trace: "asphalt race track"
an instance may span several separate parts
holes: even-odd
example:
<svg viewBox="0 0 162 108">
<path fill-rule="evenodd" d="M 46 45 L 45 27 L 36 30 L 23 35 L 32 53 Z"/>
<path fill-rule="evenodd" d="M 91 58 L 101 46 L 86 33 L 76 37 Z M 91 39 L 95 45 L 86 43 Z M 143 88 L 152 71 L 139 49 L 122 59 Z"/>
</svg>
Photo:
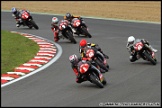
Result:
<svg viewBox="0 0 162 108">
<path fill-rule="evenodd" d="M 86 39 L 90 42 L 98 43 L 104 52 L 106 54 L 111 58 L 107 60 L 109 61 L 110 68 L 109 72 L 104 74 L 104 75 L 107 80 L 108 84 L 103 88 L 99 88 L 95 85 L 87 81 L 80 84 L 75 83 L 75 75 L 72 70 L 68 58 L 71 54 L 75 54 L 79 55 L 79 41 L 84 37 L 76 37 L 78 44 L 71 44 L 68 40 L 64 39 L 59 41 L 58 43 L 62 48 L 63 52 L 60 58 L 54 63 L 47 68 L 38 73 L 7 86 L 1 88 L 1 107 L 17 107 L 21 106 L 26 107 L 60 107 L 64 106 L 65 107 L 82 106 L 86 106 L 90 107 L 95 106 L 104 106 L 108 105 L 108 102 L 117 102 L 121 103 L 126 102 L 150 102 L 155 103 L 157 102 L 161 104 L 161 24 L 136 23 L 130 22 L 115 21 L 94 19 L 84 18 L 89 28 L 89 32 L 94 36 Z M 17 28 L 14 20 L 10 12 L 1 12 L 1 29 L 4 30 L 15 31 L 32 34 L 45 38 L 49 40 L 53 40 L 53 34 L 50 28 L 51 21 L 52 15 L 44 15 L 32 14 L 35 21 L 38 25 L 40 29 L 39 30 L 31 29 L 24 27 Z M 129 53 L 127 52 L 126 45 L 127 39 L 129 35 L 133 35 L 137 38 L 143 38 L 147 39 L 154 48 L 158 49 L 156 56 L 158 61 L 157 65 L 153 66 L 150 62 L 145 61 L 141 59 L 136 62 L 132 63 L 129 60 Z M 60 19 L 63 19 L 62 15 L 57 17 Z"/>
</svg>

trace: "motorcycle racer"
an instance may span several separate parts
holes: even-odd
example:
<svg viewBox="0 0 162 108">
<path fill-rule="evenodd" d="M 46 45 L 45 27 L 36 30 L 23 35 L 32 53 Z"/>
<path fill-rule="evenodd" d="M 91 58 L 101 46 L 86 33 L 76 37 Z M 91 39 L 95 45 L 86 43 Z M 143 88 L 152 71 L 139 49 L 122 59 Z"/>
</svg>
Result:
<svg viewBox="0 0 162 108">
<path fill-rule="evenodd" d="M 143 39 L 135 39 L 135 37 L 133 36 L 129 36 L 128 38 L 126 47 L 129 53 L 130 53 L 130 57 L 129 57 L 131 62 L 133 62 L 139 59 L 140 59 L 140 57 L 135 51 L 133 47 L 133 46 L 137 40 L 140 40 L 144 45 L 145 43 L 145 45 L 150 51 L 151 52 L 157 52 L 157 49 L 155 49 L 151 46 L 147 40 Z"/>
<path fill-rule="evenodd" d="M 57 17 L 53 17 L 52 19 L 51 26 L 51 30 L 53 31 L 54 35 L 54 40 L 55 42 L 59 41 L 60 37 L 59 39 L 59 29 L 58 25 L 59 19 Z"/>
<path fill-rule="evenodd" d="M 103 52 L 99 46 L 98 44 L 92 43 L 88 43 L 85 39 L 81 39 L 83 40 L 80 40 L 79 51 L 81 55 L 81 57 L 85 57 L 85 52 L 84 52 L 86 47 L 91 48 L 95 48 L 103 54 L 105 58 L 110 59 L 108 58 L 110 57 L 103 53 Z"/>
<path fill-rule="evenodd" d="M 21 15 L 22 11 L 28 11 L 26 12 L 31 13 L 29 11 L 24 9 L 22 10 L 18 10 L 18 9 L 14 7 L 10 10 L 12 11 L 12 16 L 15 18 L 16 22 L 16 27 L 20 27 L 22 23 Z"/>
<path fill-rule="evenodd" d="M 66 13 L 66 16 L 65 14 L 64 19 L 70 21 L 71 22 L 73 18 L 77 18 L 82 19 L 80 16 L 76 16 L 69 14 L 71 13 Z"/>
<path fill-rule="evenodd" d="M 74 54 L 69 57 L 69 62 L 70 60 L 71 66 L 72 67 L 74 74 L 75 72 L 76 77 L 76 81 L 77 83 L 81 83 L 82 82 L 86 80 L 84 79 L 83 78 L 82 80 L 81 75 L 78 69 L 78 65 L 81 60 L 82 60 L 81 57 L 77 57 L 77 56 L 78 55 Z"/>
<path fill-rule="evenodd" d="M 65 14 L 64 19 L 69 21 L 70 22 L 70 26 L 72 21 L 74 18 L 77 18 L 81 20 L 82 22 L 82 24 L 83 22 L 86 27 L 87 27 L 83 19 L 81 16 L 75 16 L 70 13 L 66 13 L 66 16 Z M 74 33 L 77 33 L 75 32 L 77 31 L 73 30 Z"/>
<path fill-rule="evenodd" d="M 19 10 L 16 10 L 18 9 L 14 7 L 10 10 L 12 11 L 12 16 L 15 18 L 16 22 L 16 27 L 20 27 L 20 25 L 22 21 L 21 20 L 21 16 L 19 15 L 21 15 Z"/>
</svg>

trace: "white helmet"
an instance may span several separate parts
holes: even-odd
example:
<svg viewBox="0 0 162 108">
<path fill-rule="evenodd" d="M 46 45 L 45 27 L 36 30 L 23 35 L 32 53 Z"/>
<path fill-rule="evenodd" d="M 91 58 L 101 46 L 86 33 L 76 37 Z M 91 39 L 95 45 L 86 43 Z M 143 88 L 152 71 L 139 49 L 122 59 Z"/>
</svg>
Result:
<svg viewBox="0 0 162 108">
<path fill-rule="evenodd" d="M 79 63 L 77 62 L 79 61 L 77 55 L 74 54 L 69 57 L 69 61 L 73 64 Z"/>
<path fill-rule="evenodd" d="M 53 17 L 52 20 L 53 25 L 54 24 L 58 24 L 59 21 L 57 17 Z"/>
<path fill-rule="evenodd" d="M 129 44 L 133 44 L 135 40 L 134 36 L 129 36 L 128 38 L 128 42 Z"/>
</svg>

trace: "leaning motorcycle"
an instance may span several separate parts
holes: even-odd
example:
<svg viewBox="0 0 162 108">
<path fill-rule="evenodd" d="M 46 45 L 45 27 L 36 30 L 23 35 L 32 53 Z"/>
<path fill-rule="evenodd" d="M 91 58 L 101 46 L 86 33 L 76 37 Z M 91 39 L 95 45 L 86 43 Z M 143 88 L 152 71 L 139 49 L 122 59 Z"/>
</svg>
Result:
<svg viewBox="0 0 162 108">
<path fill-rule="evenodd" d="M 59 30 L 60 30 L 63 37 L 62 36 L 63 40 L 65 38 L 69 40 L 73 43 L 76 44 L 77 43 L 75 39 L 74 38 L 72 30 L 69 24 L 68 25 L 68 21 L 61 21 L 59 24 Z"/>
<path fill-rule="evenodd" d="M 103 88 L 104 86 L 104 84 L 105 86 L 107 82 L 103 75 L 96 67 L 89 63 L 85 60 L 86 61 L 82 60 L 82 62 L 79 66 L 79 70 L 81 74 L 82 79 L 85 79 L 91 82 L 92 83 L 97 85 L 98 87 Z"/>
<path fill-rule="evenodd" d="M 36 24 L 29 12 L 25 11 L 22 11 L 21 15 L 22 23 L 23 26 L 27 26 L 31 29 L 33 26 L 35 29 L 39 29 L 38 25 Z"/>
<path fill-rule="evenodd" d="M 98 66 L 103 69 L 107 72 L 108 72 L 109 68 L 109 67 L 108 63 L 106 59 L 102 53 L 93 48 L 87 48 L 86 50 L 85 48 L 85 53 L 86 57 L 90 59 L 91 61 L 92 59 L 92 64 L 93 62 L 96 66 L 97 67 Z"/>
<path fill-rule="evenodd" d="M 84 24 L 81 19 L 77 18 L 74 18 L 71 23 L 72 29 L 74 31 L 76 31 L 74 33 L 79 35 L 80 34 L 90 38 L 92 37 L 90 33 L 89 34 L 88 29 L 86 25 L 85 26 L 85 22 Z"/>
<path fill-rule="evenodd" d="M 138 41 L 134 44 L 133 48 L 134 47 L 135 52 L 145 60 L 149 61 L 154 65 L 156 65 L 157 61 L 156 56 L 155 58 L 155 53 L 151 51 L 150 52 L 150 48 L 149 50 L 148 48 L 145 43 L 144 45 L 140 40 L 136 40 Z"/>
</svg>

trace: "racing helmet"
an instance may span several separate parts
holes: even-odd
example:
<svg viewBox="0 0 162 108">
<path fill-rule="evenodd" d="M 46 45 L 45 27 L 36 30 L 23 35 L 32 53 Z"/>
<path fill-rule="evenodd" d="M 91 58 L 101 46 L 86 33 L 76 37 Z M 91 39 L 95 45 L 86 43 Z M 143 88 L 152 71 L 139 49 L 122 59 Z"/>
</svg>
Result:
<svg viewBox="0 0 162 108">
<path fill-rule="evenodd" d="M 87 45 L 87 41 L 84 39 L 83 38 L 80 42 L 80 47 L 85 47 Z"/>
<path fill-rule="evenodd" d="M 79 63 L 77 62 L 79 61 L 77 56 L 78 55 L 74 54 L 69 57 L 69 61 L 73 64 Z"/>
<path fill-rule="evenodd" d="M 70 20 L 72 17 L 73 16 L 69 13 L 65 13 L 67 14 L 65 15 L 67 20 Z"/>
<path fill-rule="evenodd" d="M 16 14 L 17 12 L 17 10 L 14 6 L 11 10 L 13 14 Z"/>
<path fill-rule="evenodd" d="M 53 25 L 54 24 L 58 24 L 59 21 L 57 17 L 53 17 L 52 20 Z"/>
<path fill-rule="evenodd" d="M 128 44 L 133 44 L 135 40 L 134 36 L 129 36 L 128 39 Z"/>
</svg>

